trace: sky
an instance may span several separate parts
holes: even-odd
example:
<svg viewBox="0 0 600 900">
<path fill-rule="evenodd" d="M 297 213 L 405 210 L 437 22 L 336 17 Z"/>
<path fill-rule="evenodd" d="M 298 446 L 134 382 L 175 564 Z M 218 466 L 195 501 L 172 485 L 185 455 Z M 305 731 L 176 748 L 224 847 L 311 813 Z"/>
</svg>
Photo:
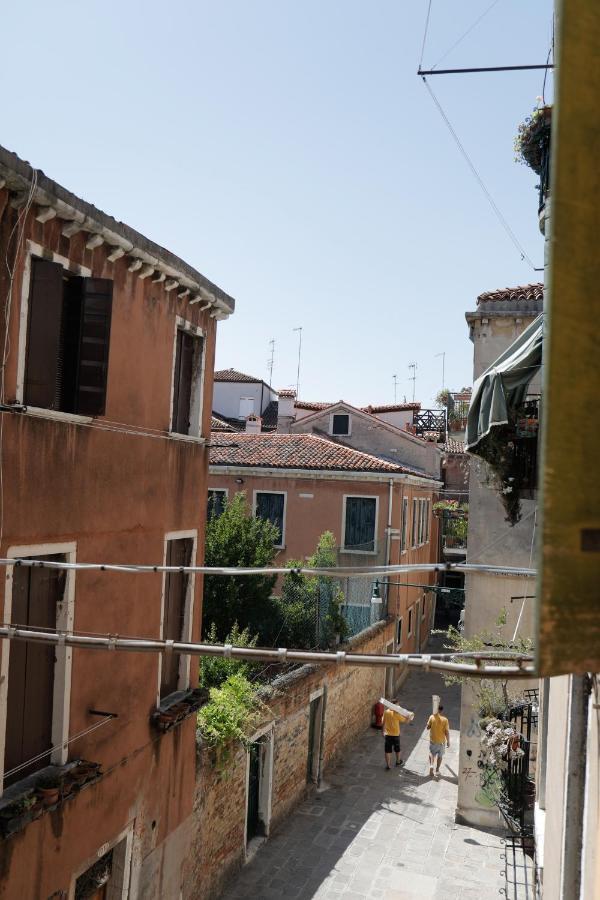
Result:
<svg viewBox="0 0 600 900">
<path fill-rule="evenodd" d="M 428 406 L 442 386 L 442 361 L 446 386 L 455 391 L 472 383 L 472 349 L 464 316 L 483 291 L 541 280 L 506 236 L 417 73 L 429 0 L 198 0 L 91 2 L 33 0 L 4 9 L 0 81 L 3 103 L 0 143 L 75 193 L 179 255 L 237 300 L 235 314 L 217 329 L 217 368 L 234 368 L 268 380 L 269 341 L 274 340 L 273 387 L 296 386 L 299 326 L 302 330 L 301 399 L 380 404 L 413 399 L 410 363 L 416 363 L 415 398 Z M 543 71 L 437 76 L 428 80 L 483 180 L 535 267 L 543 265 L 543 242 L 537 224 L 536 175 L 514 161 L 513 135 L 542 92 Z M 451 49 L 440 68 L 545 63 L 551 39 L 552 0 L 433 0 L 422 66 L 430 69 Z M 487 9 L 485 17 L 454 49 L 450 48 Z"/>
</svg>

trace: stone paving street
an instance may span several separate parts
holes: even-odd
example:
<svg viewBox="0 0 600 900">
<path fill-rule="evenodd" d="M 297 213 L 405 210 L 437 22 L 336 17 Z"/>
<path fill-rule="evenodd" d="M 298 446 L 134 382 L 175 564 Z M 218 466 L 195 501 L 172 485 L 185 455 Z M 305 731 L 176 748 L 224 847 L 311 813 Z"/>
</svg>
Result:
<svg viewBox="0 0 600 900">
<path fill-rule="evenodd" d="M 371 729 L 349 749 L 345 760 L 325 776 L 329 788 L 305 801 L 234 879 L 225 900 L 237 898 L 324 898 L 328 900 L 374 898 L 386 900 L 414 900 L 418 898 L 443 898 L 447 900 L 484 900 L 506 895 L 505 852 L 501 834 L 458 825 L 454 821 L 457 790 L 459 687 L 446 688 L 438 675 L 420 672 L 411 675 L 400 692 L 399 703 L 416 713 L 414 725 L 403 727 L 402 740 L 405 767 L 385 771 L 382 734 Z M 443 759 L 441 780 L 435 782 L 428 774 L 428 733 L 424 727 L 431 711 L 431 693 L 441 694 L 451 727 L 451 749 Z M 513 885 L 508 891 L 510 898 L 526 896 Z"/>
</svg>

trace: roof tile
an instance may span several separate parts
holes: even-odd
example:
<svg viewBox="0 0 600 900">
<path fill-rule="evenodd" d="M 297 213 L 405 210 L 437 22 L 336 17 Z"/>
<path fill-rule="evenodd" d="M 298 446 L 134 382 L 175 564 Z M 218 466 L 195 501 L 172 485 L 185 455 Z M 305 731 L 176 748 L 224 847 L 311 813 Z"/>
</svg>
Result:
<svg viewBox="0 0 600 900">
<path fill-rule="evenodd" d="M 500 289 L 493 291 L 488 291 L 481 294 L 477 297 L 477 305 L 484 302 L 504 302 L 511 301 L 515 302 L 522 301 L 538 301 L 543 300 L 543 283 L 535 283 L 526 285 Z"/>
<path fill-rule="evenodd" d="M 421 477 L 428 477 L 417 471 L 347 447 L 312 434 L 282 434 L 272 433 L 242 434 L 219 434 L 219 446 L 210 449 L 210 465 L 221 465 L 291 469 L 417 474 Z"/>
</svg>

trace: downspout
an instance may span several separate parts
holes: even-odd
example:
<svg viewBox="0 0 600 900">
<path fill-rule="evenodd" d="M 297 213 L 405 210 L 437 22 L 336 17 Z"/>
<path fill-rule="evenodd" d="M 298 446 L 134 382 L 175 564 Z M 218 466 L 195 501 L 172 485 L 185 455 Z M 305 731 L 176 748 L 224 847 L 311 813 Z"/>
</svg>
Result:
<svg viewBox="0 0 600 900">
<path fill-rule="evenodd" d="M 583 844 L 587 761 L 587 734 L 590 688 L 589 676 L 572 675 L 569 696 L 569 728 L 567 740 L 567 758 L 563 818 L 563 844 L 562 848 L 560 900 L 580 900 L 582 883 Z"/>
<path fill-rule="evenodd" d="M 393 493 L 394 481 L 390 477 L 389 482 L 388 509 L 388 517 L 386 537 L 386 547 L 385 566 L 390 565 L 391 561 L 390 557 L 391 553 L 391 537 L 392 521 L 393 499 Z M 386 589 L 386 615 L 389 614 L 389 585 Z M 389 575 L 386 580 L 389 584 Z"/>
<path fill-rule="evenodd" d="M 317 790 L 324 790 L 326 789 L 323 783 L 323 771 L 325 740 L 326 709 L 328 689 L 326 683 L 323 688 L 321 715 L 321 727 L 319 753 L 317 783 Z"/>
</svg>

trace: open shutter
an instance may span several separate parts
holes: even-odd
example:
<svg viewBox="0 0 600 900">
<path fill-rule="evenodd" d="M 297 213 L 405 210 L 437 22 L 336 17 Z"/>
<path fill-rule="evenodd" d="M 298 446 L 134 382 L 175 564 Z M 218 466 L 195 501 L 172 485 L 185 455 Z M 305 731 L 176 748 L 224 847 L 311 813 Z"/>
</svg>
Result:
<svg viewBox="0 0 600 900">
<path fill-rule="evenodd" d="M 58 408 L 60 404 L 60 355 L 63 286 L 62 279 L 63 269 L 61 265 L 41 259 L 32 259 L 27 346 L 24 399 L 26 405 L 50 409 Z"/>
<path fill-rule="evenodd" d="M 105 411 L 112 301 L 112 281 L 107 279 L 84 278 L 82 289 L 81 321 L 76 386 L 76 413 L 93 416 L 103 415 Z"/>
<path fill-rule="evenodd" d="M 163 617 L 162 637 L 167 640 L 182 641 L 184 630 L 187 592 L 189 575 L 181 572 L 167 572 L 165 580 L 165 591 Z M 161 672 L 161 698 L 177 690 L 178 686 L 180 654 L 173 653 L 168 656 L 163 654 Z M 189 538 L 170 540 L 167 545 L 167 566 L 190 566 L 193 547 L 193 540 Z"/>
<path fill-rule="evenodd" d="M 174 377 L 172 431 L 181 434 L 189 434 L 190 424 L 191 396 L 195 336 L 178 329 L 177 333 Z"/>
</svg>

